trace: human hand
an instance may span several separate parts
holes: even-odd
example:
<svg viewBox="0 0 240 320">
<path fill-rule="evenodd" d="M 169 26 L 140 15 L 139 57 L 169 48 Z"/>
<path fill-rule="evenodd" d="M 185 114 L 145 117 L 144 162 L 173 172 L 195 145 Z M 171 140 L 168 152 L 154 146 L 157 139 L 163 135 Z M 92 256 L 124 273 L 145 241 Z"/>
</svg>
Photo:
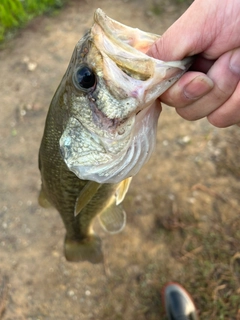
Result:
<svg viewBox="0 0 240 320">
<path fill-rule="evenodd" d="M 211 124 L 218 127 L 226 127 L 235 124 L 240 124 L 240 0 L 195 0 L 185 13 L 177 20 L 149 50 L 148 54 L 158 59 L 169 61 L 176 60 L 180 60 L 187 56 L 197 55 L 194 63 L 190 70 L 186 73 L 169 89 L 160 97 L 161 101 L 176 108 L 177 113 L 184 118 L 188 120 L 195 120 L 206 117 Z"/>
</svg>

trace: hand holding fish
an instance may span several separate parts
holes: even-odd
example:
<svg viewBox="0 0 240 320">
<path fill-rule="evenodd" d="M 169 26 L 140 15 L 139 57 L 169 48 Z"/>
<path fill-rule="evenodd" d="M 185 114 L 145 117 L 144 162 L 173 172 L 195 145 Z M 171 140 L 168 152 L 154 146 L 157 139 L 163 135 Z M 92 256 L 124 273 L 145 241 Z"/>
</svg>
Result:
<svg viewBox="0 0 240 320">
<path fill-rule="evenodd" d="M 168 90 L 161 95 L 161 101 L 176 108 L 177 113 L 184 118 L 188 120 L 195 120 L 206 117 L 211 124 L 218 127 L 226 127 L 231 125 L 240 123 L 240 8 L 240 0 L 234 0 L 230 1 L 226 0 L 195 0 L 186 12 L 164 33 L 162 37 L 155 42 L 148 52 L 149 55 L 162 60 L 177 60 L 182 59 L 187 56 L 198 55 L 190 70 L 186 73 Z"/>
</svg>

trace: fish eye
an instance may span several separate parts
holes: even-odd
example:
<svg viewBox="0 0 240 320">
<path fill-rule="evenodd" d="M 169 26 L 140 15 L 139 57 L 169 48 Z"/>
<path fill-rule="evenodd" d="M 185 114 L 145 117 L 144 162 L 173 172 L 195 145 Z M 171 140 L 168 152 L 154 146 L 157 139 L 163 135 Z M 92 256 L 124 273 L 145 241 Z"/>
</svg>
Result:
<svg viewBox="0 0 240 320">
<path fill-rule="evenodd" d="M 96 81 L 96 77 L 94 73 L 89 67 L 85 66 L 80 66 L 75 73 L 74 80 L 76 81 L 74 81 L 77 85 L 79 87 L 85 91 L 87 91 L 95 86 Z"/>
</svg>

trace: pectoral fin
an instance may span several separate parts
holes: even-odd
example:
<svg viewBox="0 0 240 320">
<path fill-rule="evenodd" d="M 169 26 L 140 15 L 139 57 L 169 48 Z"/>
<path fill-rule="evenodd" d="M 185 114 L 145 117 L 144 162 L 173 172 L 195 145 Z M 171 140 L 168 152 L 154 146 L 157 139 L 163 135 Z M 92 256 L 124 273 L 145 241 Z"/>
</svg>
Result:
<svg viewBox="0 0 240 320">
<path fill-rule="evenodd" d="M 122 231 L 126 224 L 126 214 L 121 205 L 120 204 L 123 200 L 124 199 L 129 187 L 132 178 L 131 177 L 129 178 L 124 180 L 118 185 L 115 193 L 110 199 L 107 205 L 102 213 L 98 216 L 100 223 L 104 230 L 112 234 L 117 233 Z"/>
<path fill-rule="evenodd" d="M 98 216 L 100 223 L 104 230 L 112 234 L 117 233 L 122 231 L 126 224 L 126 214 L 121 205 L 116 206 L 115 202 L 113 205 L 107 208 Z"/>
</svg>

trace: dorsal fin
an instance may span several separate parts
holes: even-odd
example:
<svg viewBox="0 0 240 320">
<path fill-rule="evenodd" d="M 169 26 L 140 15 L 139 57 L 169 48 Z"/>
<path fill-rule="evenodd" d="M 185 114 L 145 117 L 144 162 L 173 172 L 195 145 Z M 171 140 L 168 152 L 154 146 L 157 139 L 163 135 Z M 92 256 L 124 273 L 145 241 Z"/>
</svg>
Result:
<svg viewBox="0 0 240 320">
<path fill-rule="evenodd" d="M 40 206 L 44 208 L 48 208 L 52 207 L 52 205 L 48 200 L 43 189 L 43 188 L 42 186 L 39 194 L 38 201 L 38 202 Z"/>
<path fill-rule="evenodd" d="M 75 216 L 86 206 L 96 193 L 100 187 L 102 185 L 98 183 L 93 181 L 88 181 L 84 187 L 81 191 L 76 201 L 74 213 Z"/>
</svg>

